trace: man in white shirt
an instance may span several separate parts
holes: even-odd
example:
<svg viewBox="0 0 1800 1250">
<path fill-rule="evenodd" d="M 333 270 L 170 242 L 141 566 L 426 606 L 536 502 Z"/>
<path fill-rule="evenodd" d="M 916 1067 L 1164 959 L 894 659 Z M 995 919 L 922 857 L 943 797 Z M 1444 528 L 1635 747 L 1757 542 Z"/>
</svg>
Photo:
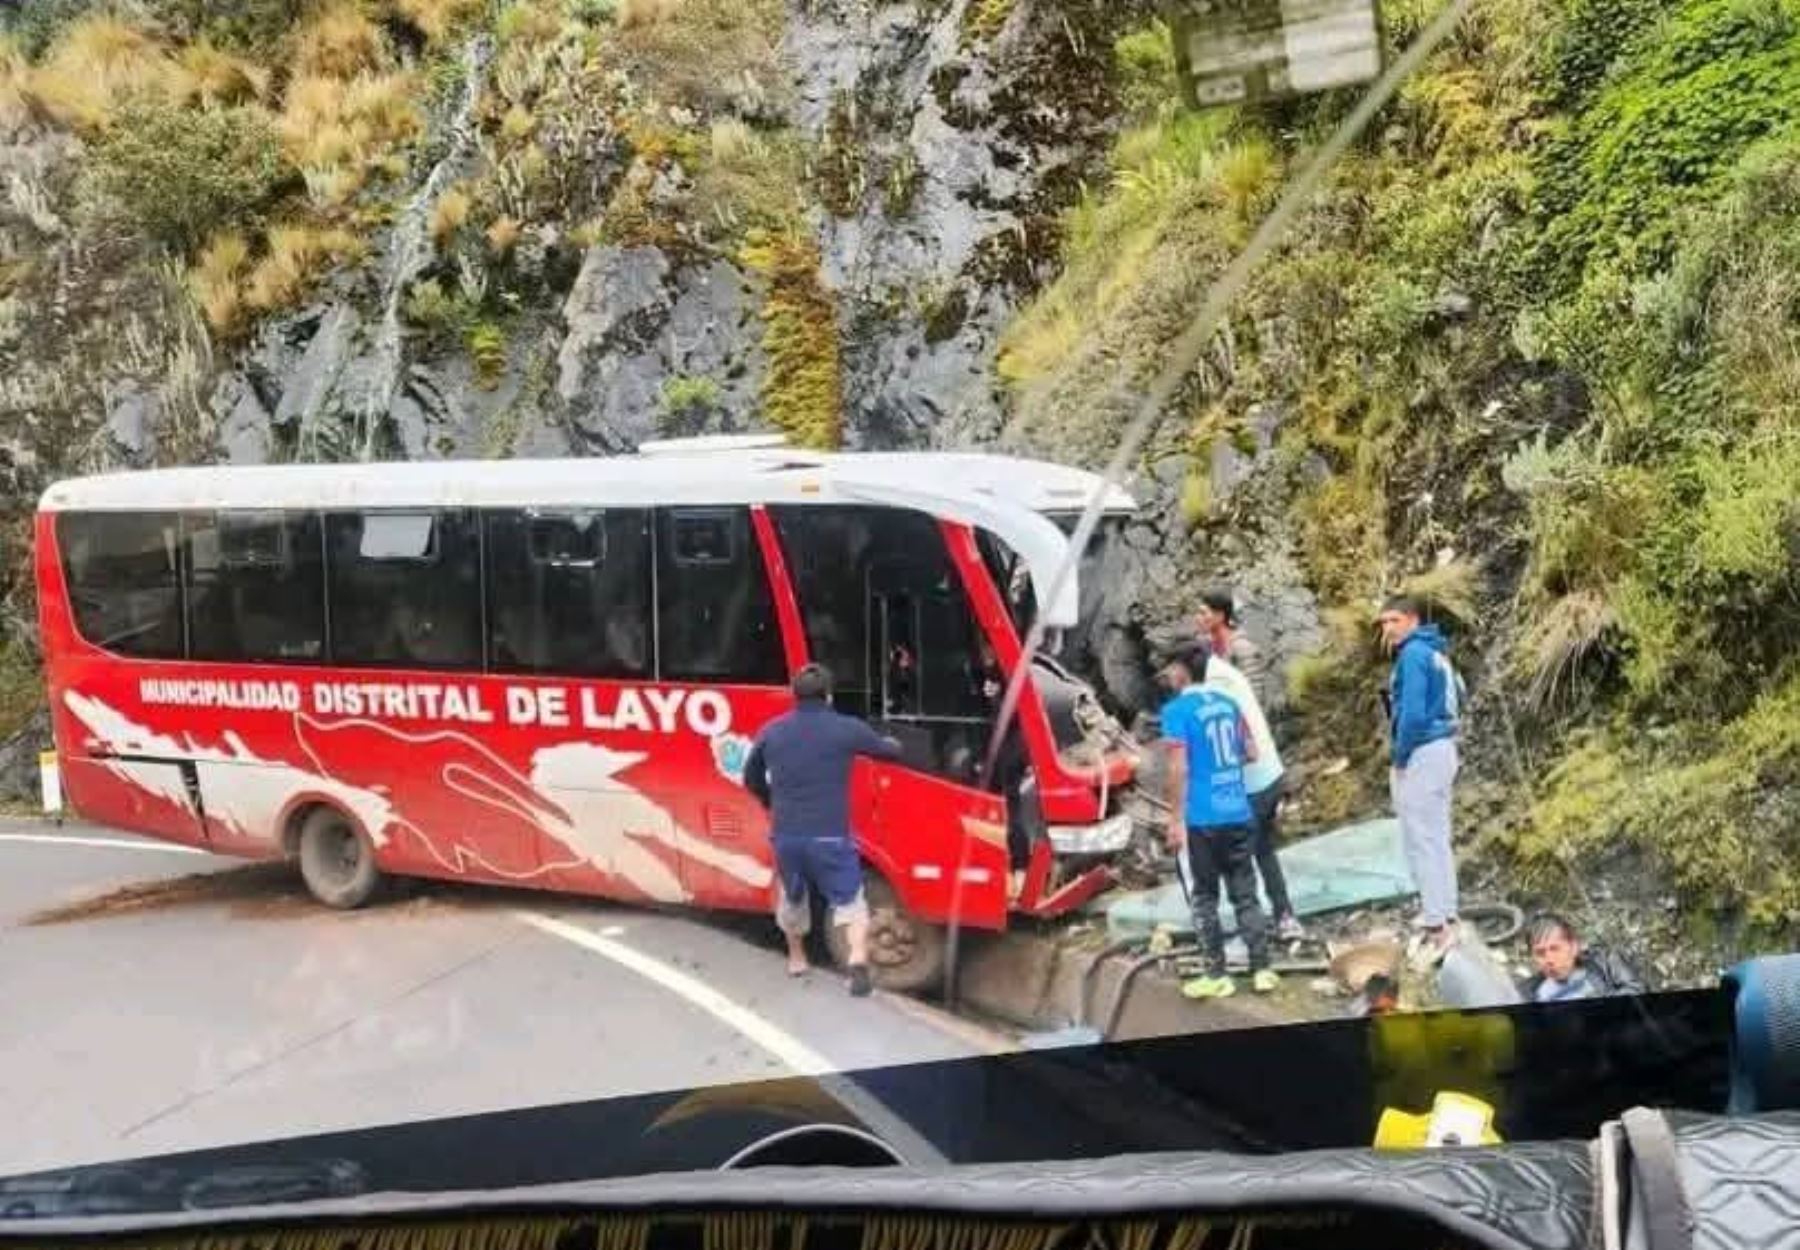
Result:
<svg viewBox="0 0 1800 1250">
<path fill-rule="evenodd" d="M 1279 810 L 1284 790 L 1284 769 L 1270 726 L 1251 681 L 1244 673 L 1214 653 L 1205 667 L 1204 686 L 1218 690 L 1237 703 L 1248 723 L 1257 758 L 1244 766 L 1245 780 L 1255 820 L 1254 855 L 1274 919 L 1276 936 L 1287 941 L 1304 937 L 1304 930 L 1295 915 L 1276 851 Z"/>
</svg>

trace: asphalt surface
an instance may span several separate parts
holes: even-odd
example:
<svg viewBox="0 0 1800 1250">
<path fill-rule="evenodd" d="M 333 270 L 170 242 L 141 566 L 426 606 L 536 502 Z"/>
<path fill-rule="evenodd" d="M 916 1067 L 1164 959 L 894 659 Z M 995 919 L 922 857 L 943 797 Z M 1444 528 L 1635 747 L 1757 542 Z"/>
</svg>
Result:
<svg viewBox="0 0 1800 1250">
<path fill-rule="evenodd" d="M 642 911 L 561 896 L 431 885 L 357 913 L 335 913 L 313 903 L 290 870 L 197 854 L 93 827 L 0 818 L 0 1145 L 0 1175 L 310 1133 L 787 1074 L 949 1058 L 1005 1048 L 1004 1040 L 908 998 L 849 999 L 841 977 L 824 970 L 792 980 L 766 923 Z"/>
</svg>

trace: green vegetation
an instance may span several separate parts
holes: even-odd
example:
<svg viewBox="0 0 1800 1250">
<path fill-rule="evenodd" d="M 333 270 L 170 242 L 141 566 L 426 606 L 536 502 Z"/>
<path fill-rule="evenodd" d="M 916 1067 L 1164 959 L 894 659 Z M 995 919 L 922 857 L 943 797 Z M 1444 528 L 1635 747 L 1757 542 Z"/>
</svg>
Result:
<svg viewBox="0 0 1800 1250">
<path fill-rule="evenodd" d="M 841 441 L 842 397 L 838 330 L 835 305 L 818 280 L 818 254 L 810 239 L 783 234 L 753 234 L 740 253 L 741 263 L 764 278 L 766 289 L 763 308 L 764 346 L 768 361 L 763 388 L 763 416 L 800 446 L 834 449 Z"/>
<path fill-rule="evenodd" d="M 1625 850 L 1637 850 L 1665 868 L 1699 915 L 1740 914 L 1756 938 L 1776 938 L 1800 926 L 1800 807 L 1793 796 L 1800 777 L 1800 680 L 1791 677 L 1764 690 L 1747 713 L 1731 722 L 1717 739 L 1703 744 L 1683 741 L 1679 729 L 1659 740 L 1625 732 L 1599 734 L 1579 744 L 1557 765 L 1515 848 L 1521 863 L 1548 878 L 1564 864 L 1597 861 Z"/>
<path fill-rule="evenodd" d="M 483 318 L 475 321 L 466 332 L 466 348 L 475 369 L 477 385 L 483 389 L 495 389 L 506 371 L 508 347 L 504 329 L 494 320 Z"/>
<path fill-rule="evenodd" d="M 0 742 L 4 742 L 21 729 L 33 714 L 42 706 L 43 684 L 39 665 L 27 649 L 16 642 L 0 643 Z"/>
<path fill-rule="evenodd" d="M 1640 851 L 1702 908 L 1724 908 L 1768 929 L 1800 925 L 1800 894 L 1785 864 L 1800 848 L 1800 810 L 1779 796 L 1794 770 L 1800 538 L 1800 426 L 1800 6 L 1788 0 L 1502 0 L 1479 7 L 1345 161 L 1285 246 L 1256 276 L 1181 402 L 1192 449 L 1231 435 L 1252 403 L 1286 411 L 1270 473 L 1283 478 L 1309 579 L 1326 606 L 1331 644 L 1295 672 L 1303 768 L 1349 758 L 1307 796 L 1314 816 L 1362 813 L 1381 803 L 1383 776 L 1371 610 L 1381 593 L 1413 584 L 1457 627 L 1462 664 L 1477 671 L 1489 736 L 1511 718 L 1529 730 L 1510 746 L 1536 796 L 1529 816 L 1492 840 L 1527 869 L 1593 860 L 1615 845 Z M 1152 25 L 1115 43 L 1118 89 L 1132 114 L 1113 151 L 1111 176 L 1065 216 L 1064 273 L 1007 330 L 999 359 L 1028 431 L 1077 448 L 1107 449 L 1124 411 L 1116 386 L 1144 379 L 1291 164 L 1348 106 L 1339 98 L 1193 115 L 1176 108 L 1165 32 Z M 1411 1 L 1383 6 L 1390 40 L 1406 43 L 1436 7 Z M 1190 481 L 1181 503 L 1190 524 L 1212 524 L 1210 492 Z M 1481 562 L 1440 564 L 1442 551 L 1478 553 Z"/>
<path fill-rule="evenodd" d="M 88 171 L 94 181 L 91 193 L 111 217 L 130 222 L 152 239 L 181 252 L 191 251 L 221 226 L 253 227 L 293 174 L 283 159 L 273 124 L 263 110 L 243 107 L 189 109 L 152 99 L 140 99 L 124 105 L 94 147 Z"/>
<path fill-rule="evenodd" d="M 991 39 L 1001 31 L 1016 4 L 1016 0 L 971 0 L 963 15 L 963 34 L 965 42 L 977 42 Z"/>
<path fill-rule="evenodd" d="M 678 375 L 665 380 L 662 389 L 662 401 L 665 414 L 678 418 L 702 414 L 717 406 L 721 398 L 721 391 L 717 382 L 710 377 Z"/>
</svg>

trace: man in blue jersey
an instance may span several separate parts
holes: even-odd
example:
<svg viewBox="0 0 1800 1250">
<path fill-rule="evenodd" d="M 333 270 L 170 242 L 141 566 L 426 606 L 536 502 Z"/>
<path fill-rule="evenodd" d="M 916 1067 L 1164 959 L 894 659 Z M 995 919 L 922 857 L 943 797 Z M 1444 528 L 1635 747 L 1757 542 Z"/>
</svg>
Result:
<svg viewBox="0 0 1800 1250">
<path fill-rule="evenodd" d="M 786 938 L 790 974 L 802 975 L 809 967 L 804 943 L 811 926 L 811 891 L 816 890 L 830 906 L 833 923 L 846 929 L 851 994 L 868 996 L 873 985 L 867 962 L 869 911 L 863 891 L 860 860 L 850 827 L 850 777 L 857 756 L 893 759 L 900 755 L 899 743 L 881 736 L 862 720 L 837 713 L 830 705 L 831 677 L 825 666 L 810 663 L 793 678 L 796 708 L 766 725 L 757 736 L 744 766 L 744 785 L 771 811 L 773 843 L 779 878 L 776 921 Z"/>
<path fill-rule="evenodd" d="M 1187 855 L 1191 884 L 1191 910 L 1206 962 L 1205 974 L 1183 985 L 1183 994 L 1192 999 L 1224 998 L 1235 993 L 1236 985 L 1227 972 L 1224 935 L 1218 915 L 1221 882 L 1235 910 L 1238 931 L 1247 946 L 1254 990 L 1262 994 L 1275 990 L 1279 980 L 1270 968 L 1266 922 L 1258 902 L 1254 847 L 1254 816 L 1244 779 L 1244 765 L 1256 759 L 1256 748 L 1242 710 L 1228 695 L 1196 683 L 1204 682 L 1209 658 L 1204 650 L 1196 650 L 1165 669 L 1165 678 L 1177 693 L 1162 710 L 1161 724 L 1167 763 L 1167 790 L 1171 811 L 1166 836 L 1171 853 Z"/>
</svg>

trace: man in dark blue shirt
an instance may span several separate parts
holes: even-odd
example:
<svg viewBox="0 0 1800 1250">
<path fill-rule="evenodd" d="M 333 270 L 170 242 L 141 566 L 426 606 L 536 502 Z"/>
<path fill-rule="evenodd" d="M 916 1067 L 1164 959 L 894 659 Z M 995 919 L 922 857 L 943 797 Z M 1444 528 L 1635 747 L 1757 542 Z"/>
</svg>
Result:
<svg viewBox="0 0 1800 1250">
<path fill-rule="evenodd" d="M 805 940 L 811 926 L 809 890 L 817 890 L 832 908 L 832 922 L 847 929 L 851 994 L 864 997 L 873 988 L 867 963 L 868 909 L 863 893 L 860 860 L 850 828 L 850 776 L 856 757 L 898 758 L 900 744 L 880 736 L 862 720 L 838 714 L 830 707 L 831 677 L 822 664 L 803 667 L 792 682 L 797 708 L 767 724 L 757 736 L 744 767 L 744 784 L 772 813 L 772 835 L 780 884 L 775 919 L 787 939 L 789 972 L 798 976 L 808 969 Z"/>
</svg>

